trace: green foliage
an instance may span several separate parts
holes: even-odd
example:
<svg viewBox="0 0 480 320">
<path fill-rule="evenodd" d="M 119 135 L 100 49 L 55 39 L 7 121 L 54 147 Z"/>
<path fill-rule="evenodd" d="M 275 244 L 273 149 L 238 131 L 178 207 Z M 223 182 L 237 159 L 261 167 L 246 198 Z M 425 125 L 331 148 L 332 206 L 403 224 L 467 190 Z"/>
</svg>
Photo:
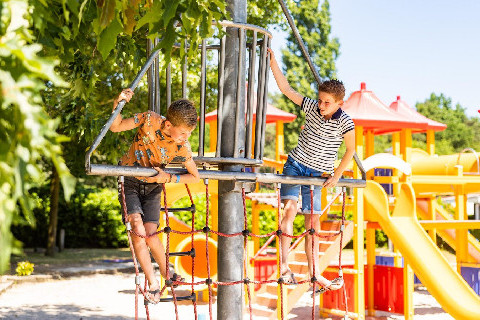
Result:
<svg viewBox="0 0 480 320">
<path fill-rule="evenodd" d="M 34 264 L 29 262 L 30 261 L 22 261 L 17 263 L 17 266 L 15 270 L 17 276 L 26 276 L 32 274 L 34 270 Z"/>
<path fill-rule="evenodd" d="M 109 188 L 102 188 L 83 186 L 78 184 L 69 202 L 61 199 L 59 203 L 58 222 L 58 229 L 65 229 L 65 248 L 115 248 L 128 246 L 127 234 L 122 221 L 122 217 L 116 191 Z M 13 234 L 27 247 L 43 247 L 46 242 L 49 219 L 48 213 L 50 208 L 49 185 L 45 185 L 32 191 L 35 204 L 34 212 L 36 223 L 34 227 L 24 224 L 12 227 Z"/>
<path fill-rule="evenodd" d="M 313 63 L 316 67 L 319 74 L 322 79 L 331 78 L 335 76 L 335 61 L 339 54 L 339 49 L 340 45 L 338 39 L 330 37 L 331 30 L 330 21 L 329 2 L 324 0 L 320 6 L 318 0 L 310 1 L 297 0 L 290 3 L 289 9 Z M 282 60 L 284 67 L 284 73 L 291 87 L 301 94 L 307 97 L 316 98 L 317 94 L 316 89 L 317 84 L 313 75 L 305 59 L 301 53 L 299 46 L 291 30 L 287 39 L 287 49 L 282 51 Z M 273 97 L 274 103 L 277 107 L 297 115 L 297 119 L 293 122 L 285 125 L 285 151 L 288 152 L 296 146 L 299 133 L 304 122 L 304 116 L 299 107 L 294 104 L 281 94 Z"/>
<path fill-rule="evenodd" d="M 480 119 L 476 117 L 469 118 L 465 113 L 465 109 L 458 104 L 454 108 L 452 105 L 452 100 L 442 94 L 438 95 L 432 93 L 429 98 L 423 102 L 415 104 L 417 111 L 427 117 L 447 125 L 447 129 L 443 131 L 435 133 L 436 153 L 441 155 L 459 152 L 468 147 L 476 150 L 480 150 Z M 418 146 L 425 146 L 425 135 L 415 134 L 412 140 L 417 142 Z"/>
<path fill-rule="evenodd" d="M 33 225 L 32 200 L 28 190 L 34 185 L 45 179 L 45 174 L 40 164 L 43 160 L 52 161 L 59 173 L 67 199 L 73 191 L 74 180 L 64 162 L 60 143 L 66 141 L 65 137 L 55 133 L 59 121 L 51 120 L 43 108 L 40 94 L 45 88 L 45 81 L 60 87 L 68 85 L 57 75 L 54 69 L 58 61 L 41 56 L 42 45 L 34 42 L 34 37 L 28 29 L 31 23 L 32 13 L 27 1 L 1 1 L 0 6 L 0 89 L 2 93 L 0 97 L 0 246 L 0 274 L 6 270 L 14 242 L 10 229 L 11 224 L 28 223 Z"/>
</svg>

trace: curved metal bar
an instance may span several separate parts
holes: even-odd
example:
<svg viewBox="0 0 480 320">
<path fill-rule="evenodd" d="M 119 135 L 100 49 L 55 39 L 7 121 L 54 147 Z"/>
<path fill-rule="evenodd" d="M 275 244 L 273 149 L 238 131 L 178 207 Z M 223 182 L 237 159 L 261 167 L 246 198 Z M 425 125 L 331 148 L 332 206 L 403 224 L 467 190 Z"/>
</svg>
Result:
<svg viewBox="0 0 480 320">
<path fill-rule="evenodd" d="M 238 28 L 259 32 L 263 34 L 268 36 L 269 38 L 273 38 L 273 36 L 268 30 L 258 26 L 250 24 L 245 23 L 241 23 L 224 20 L 220 21 L 213 21 L 212 24 L 217 24 L 217 23 L 223 26 L 224 27 Z"/>
<path fill-rule="evenodd" d="M 480 166 L 479 157 L 476 151 L 472 148 L 467 147 L 469 148 L 464 148 L 459 154 L 457 160 L 457 165 L 461 164 L 460 163 L 460 158 L 462 154 L 466 151 L 470 151 L 471 152 L 475 155 L 477 164 L 477 173 L 480 174 Z"/>
<path fill-rule="evenodd" d="M 296 39 L 297 40 L 303 55 L 306 60 L 319 86 L 322 82 L 318 73 L 314 66 L 308 53 L 306 49 L 302 39 L 286 6 L 283 0 L 278 0 L 279 3 L 287 20 Z"/>
<path fill-rule="evenodd" d="M 222 181 L 254 182 L 271 183 L 297 184 L 304 185 L 323 185 L 327 178 L 319 177 L 297 176 L 292 176 L 280 174 L 230 171 L 199 170 L 200 179 L 210 179 Z M 147 177 L 156 175 L 157 171 L 153 168 L 145 167 L 134 167 L 107 165 L 102 165 L 92 164 L 92 170 L 87 174 L 94 175 L 107 175 L 114 176 L 118 175 L 129 176 L 143 176 Z M 337 187 L 365 187 L 367 181 L 356 179 L 338 179 Z M 184 169 L 167 168 L 163 171 L 173 174 L 184 174 L 188 172 Z"/>
</svg>

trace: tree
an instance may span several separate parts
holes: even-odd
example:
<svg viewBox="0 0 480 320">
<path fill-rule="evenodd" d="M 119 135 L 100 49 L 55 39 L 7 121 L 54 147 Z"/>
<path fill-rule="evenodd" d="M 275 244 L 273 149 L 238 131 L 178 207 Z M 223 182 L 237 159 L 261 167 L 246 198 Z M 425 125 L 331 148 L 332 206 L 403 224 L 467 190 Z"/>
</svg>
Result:
<svg viewBox="0 0 480 320">
<path fill-rule="evenodd" d="M 437 95 L 433 92 L 429 98 L 424 101 L 416 104 L 417 111 L 427 117 L 442 123 L 447 124 L 447 128 L 443 131 L 435 133 L 436 147 L 437 154 L 449 154 L 459 152 L 468 147 L 473 149 L 480 150 L 480 120 L 477 118 L 469 118 L 465 113 L 465 109 L 459 104 L 452 106 L 452 99 L 443 94 Z M 425 141 L 424 135 L 419 135 L 416 140 Z"/>
<path fill-rule="evenodd" d="M 45 175 L 39 163 L 44 159 L 51 161 L 57 170 L 67 198 L 72 193 L 74 182 L 63 160 L 60 143 L 67 140 L 56 132 L 58 121 L 50 119 L 42 107 L 41 91 L 45 89 L 45 81 L 58 86 L 68 85 L 55 73 L 54 68 L 58 61 L 41 57 L 39 53 L 42 47 L 32 42 L 33 38 L 28 28 L 31 23 L 31 12 L 26 1 L 0 1 L 0 89 L 2 93 L 0 99 L 0 274 L 7 269 L 11 251 L 20 249 L 18 244 L 14 245 L 14 240 L 10 230 L 10 225 L 22 222 L 34 224 L 31 199 L 28 190 L 34 185 L 45 179 Z"/>
<path fill-rule="evenodd" d="M 315 65 L 319 74 L 322 79 L 331 78 L 335 76 L 335 60 L 339 54 L 339 42 L 337 38 L 330 38 L 331 29 L 330 22 L 329 2 L 326 0 L 320 6 L 318 0 L 310 1 L 295 0 L 289 7 L 292 16 L 314 65 Z M 292 88 L 305 96 L 314 98 L 317 96 L 315 79 L 305 59 L 301 53 L 300 48 L 291 30 L 287 39 L 287 49 L 282 50 L 283 71 Z M 274 103 L 282 109 L 297 115 L 297 119 L 292 123 L 285 125 L 285 150 L 289 152 L 297 143 L 299 133 L 304 122 L 304 116 L 299 107 L 295 105 L 283 95 L 274 97 Z"/>
<path fill-rule="evenodd" d="M 129 84 L 146 60 L 145 47 L 146 38 L 160 38 L 161 65 L 162 69 L 173 55 L 178 59 L 183 50 L 173 50 L 173 42 L 183 43 L 184 38 L 190 41 L 190 55 L 196 51 L 201 38 L 212 36 L 217 30 L 212 21 L 228 18 L 224 1 L 218 0 L 201 1 L 191 0 L 128 1 L 118 0 L 64 0 L 0 1 L 0 72 L 7 72 L 14 81 L 20 81 L 20 85 L 7 83 L 10 79 L 2 76 L 0 83 L 3 92 L 11 87 L 20 92 L 12 102 L 6 97 L 0 96 L 2 118 L 0 135 L 2 148 L 0 161 L 1 181 L 0 206 L 5 208 L 0 214 L 0 244 L 1 248 L 0 273 L 6 268 L 13 242 L 9 229 L 12 222 L 17 223 L 22 216 L 33 225 L 33 218 L 29 213 L 29 200 L 28 185 L 16 181 L 22 179 L 20 174 L 11 179 L 12 172 L 33 171 L 46 173 L 37 181 L 51 181 L 53 187 L 51 197 L 53 202 L 59 192 L 55 172 L 59 175 L 66 197 L 72 192 L 71 178 L 61 156 L 61 149 L 59 143 L 69 137 L 70 143 L 64 146 L 66 163 L 81 183 L 104 183 L 109 180 L 91 177 L 84 181 L 83 155 L 110 114 L 112 98 L 124 87 Z M 270 10 L 276 4 L 276 0 L 263 0 L 249 2 L 250 23 L 261 22 L 261 27 L 276 22 L 280 16 L 278 10 Z M 122 151 L 117 148 L 118 144 L 126 145 L 131 141 L 129 133 L 122 135 L 108 136 L 102 143 L 102 151 L 96 153 L 94 157 L 112 161 L 118 157 Z M 126 111 L 126 116 L 135 112 L 146 110 L 146 88 L 142 83 L 133 102 Z M 23 119 L 27 125 L 39 126 L 40 130 L 35 137 L 24 134 Z M 22 147 L 29 147 L 36 152 L 25 161 L 17 161 L 15 152 L 26 155 Z M 17 151 L 15 137 L 23 137 L 22 145 Z M 210 84 L 217 80 L 216 75 L 208 78 Z M 174 28 L 175 21 L 181 21 L 180 27 Z M 19 14 L 12 20 L 12 11 Z M 28 104 L 22 104 L 24 100 L 30 100 Z M 213 90 L 208 98 L 215 96 Z M 52 218 L 55 211 L 52 203 Z M 53 230 L 56 221 L 51 221 Z M 11 120 L 16 115 L 19 119 Z"/>
</svg>

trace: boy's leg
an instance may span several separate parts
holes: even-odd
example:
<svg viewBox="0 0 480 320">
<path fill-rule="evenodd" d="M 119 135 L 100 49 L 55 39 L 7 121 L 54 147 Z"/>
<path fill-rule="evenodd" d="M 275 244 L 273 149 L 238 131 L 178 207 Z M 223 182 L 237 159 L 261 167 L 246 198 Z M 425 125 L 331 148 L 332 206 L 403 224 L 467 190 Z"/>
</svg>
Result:
<svg viewBox="0 0 480 320">
<path fill-rule="evenodd" d="M 307 233 L 305 243 L 305 249 L 309 270 L 310 277 L 315 276 L 318 282 L 324 286 L 329 285 L 330 281 L 323 277 L 319 271 L 319 248 L 318 239 L 314 236 Z M 320 218 L 318 214 L 313 215 L 305 214 L 305 229 L 308 230 L 313 227 L 316 231 L 320 230 Z M 315 262 L 315 274 L 313 268 L 313 262 Z M 316 239 L 313 242 L 313 252 L 312 249 L 312 240 Z M 313 224 L 311 223 L 313 218 Z"/>
<path fill-rule="evenodd" d="M 293 224 L 295 217 L 297 213 L 297 200 L 287 200 L 282 203 L 284 203 L 284 214 L 281 223 L 281 227 L 282 233 L 286 233 L 292 235 L 293 233 Z M 290 247 L 291 241 L 291 237 L 281 236 L 281 246 L 282 244 L 281 253 L 282 260 L 281 269 L 281 275 L 288 270 L 288 252 Z"/>
<path fill-rule="evenodd" d="M 155 260 L 159 266 L 160 272 L 163 278 L 166 279 L 166 261 L 165 250 L 163 244 L 160 240 L 158 236 L 154 236 L 146 239 L 146 243 L 150 250 Z M 156 232 L 158 228 L 158 224 L 151 222 L 144 223 L 145 229 L 147 234 L 152 234 Z M 172 277 L 172 273 L 168 276 Z"/>
<path fill-rule="evenodd" d="M 150 290 L 154 290 L 159 289 L 159 283 L 155 276 L 153 266 L 151 262 L 150 253 L 147 246 L 145 239 L 132 234 L 132 241 L 135 251 L 136 257 L 142 269 L 149 284 Z M 129 214 L 128 219 L 132 226 L 132 230 L 141 235 L 147 235 L 140 213 Z"/>
</svg>

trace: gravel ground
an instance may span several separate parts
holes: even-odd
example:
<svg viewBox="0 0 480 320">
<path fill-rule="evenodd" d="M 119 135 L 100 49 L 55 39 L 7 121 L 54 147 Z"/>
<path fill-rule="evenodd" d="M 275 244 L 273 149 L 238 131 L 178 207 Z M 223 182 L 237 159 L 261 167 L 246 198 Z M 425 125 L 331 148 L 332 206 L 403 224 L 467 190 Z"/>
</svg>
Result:
<svg viewBox="0 0 480 320">
<path fill-rule="evenodd" d="M 56 280 L 37 277 L 35 281 L 23 281 L 9 286 L 6 280 L 2 278 L 3 291 L 0 295 L 0 319 L 15 319 L 38 320 L 55 319 L 59 320 L 82 319 L 92 319 L 96 320 L 115 319 L 123 320 L 134 319 L 135 312 L 134 305 L 134 275 L 130 273 L 119 273 L 115 274 L 95 274 Z M 454 319 L 444 312 L 432 296 L 424 289 L 418 289 L 414 292 L 415 314 L 415 319 L 426 320 L 444 320 Z M 172 303 L 161 303 L 157 305 L 150 305 L 150 319 L 175 319 L 175 311 Z M 293 319 L 311 319 L 311 298 L 309 293 L 306 293 L 288 318 Z M 185 320 L 194 319 L 193 308 L 190 302 L 184 302 L 178 307 L 179 319 Z M 377 312 L 376 317 L 367 317 L 367 319 L 405 319 L 402 315 L 381 312 Z M 209 319 L 208 312 L 208 304 L 199 302 L 198 307 L 199 319 Z M 140 298 L 139 313 L 140 320 L 146 318 L 142 297 Z M 213 319 L 216 319 L 216 308 L 213 304 Z"/>
</svg>

